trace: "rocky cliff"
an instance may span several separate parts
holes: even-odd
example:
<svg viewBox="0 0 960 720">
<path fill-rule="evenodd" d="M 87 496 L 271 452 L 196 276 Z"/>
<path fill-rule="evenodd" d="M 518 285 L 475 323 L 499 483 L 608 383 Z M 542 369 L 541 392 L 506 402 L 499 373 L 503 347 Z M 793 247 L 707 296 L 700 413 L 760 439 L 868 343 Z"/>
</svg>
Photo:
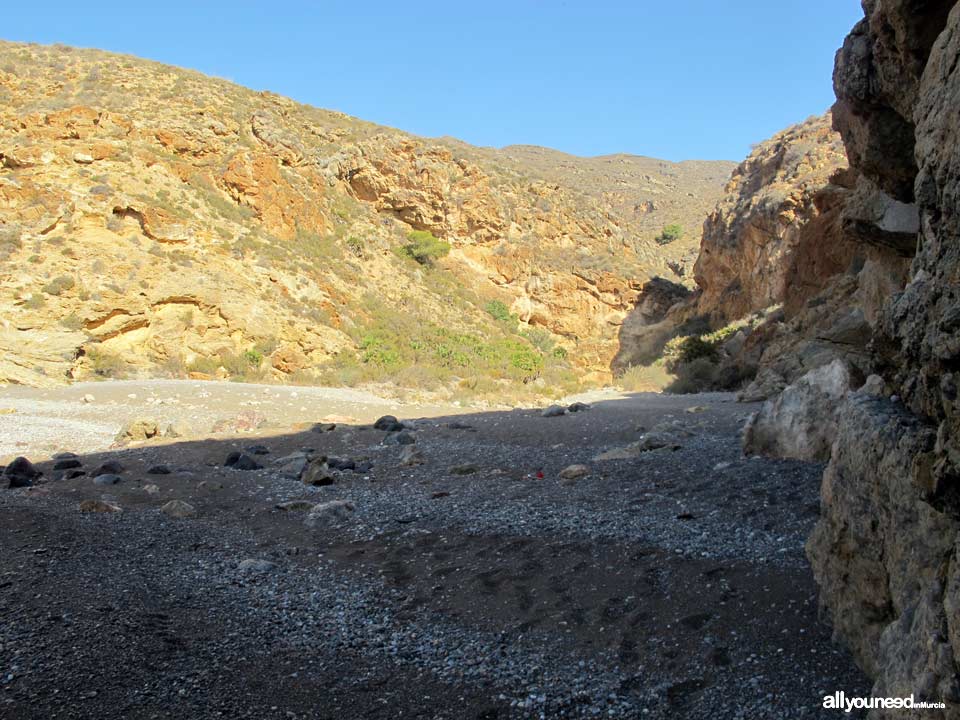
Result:
<svg viewBox="0 0 960 720">
<path fill-rule="evenodd" d="M 838 238 L 838 213 L 843 204 L 846 157 L 840 137 L 832 130 L 830 113 L 789 128 L 755 147 L 750 156 L 734 170 L 723 199 L 704 224 L 700 254 L 693 271 L 701 292 L 697 308 L 722 323 L 783 302 L 788 296 L 795 306 L 823 289 L 824 280 L 846 269 L 852 255 L 846 242 L 816 242 L 825 235 Z"/>
<path fill-rule="evenodd" d="M 908 696 L 946 704 L 943 710 L 875 711 L 871 717 L 959 718 L 960 710 L 960 410 L 954 377 L 960 345 L 960 288 L 960 222 L 957 212 L 960 189 L 960 4 L 925 0 L 870 0 L 864 2 L 865 18 L 852 31 L 837 57 L 834 81 L 838 99 L 833 111 L 835 126 L 842 135 L 855 177 L 842 219 L 842 231 L 868 263 L 888 269 L 910 262 L 905 283 L 884 292 L 888 285 L 876 284 L 871 303 L 859 309 L 871 312 L 866 361 L 874 372 L 862 389 L 826 406 L 814 373 L 788 389 L 800 402 L 793 405 L 820 408 L 819 424 L 835 427 L 822 488 L 822 517 L 808 543 L 808 551 L 821 591 L 821 604 L 839 639 L 850 647 L 863 668 L 874 678 L 876 696 Z M 781 417 L 780 430 L 787 432 L 800 413 Z M 778 402 L 764 407 L 772 420 Z"/>
<path fill-rule="evenodd" d="M 430 377 L 402 377 L 426 366 L 444 382 L 543 378 L 548 365 L 568 379 L 605 373 L 616 350 L 616 334 L 644 279 L 682 267 L 696 235 L 664 247 L 654 242 L 658 230 L 668 223 L 698 224 L 716 199 L 732 163 L 669 163 L 634 157 L 542 159 L 549 151 L 533 148 L 483 149 L 446 139 L 431 141 L 180 69 L 98 51 L 0 42 L 0 381 L 39 384 L 96 375 L 142 374 L 240 375 L 276 380 L 325 378 L 334 383 L 379 380 L 424 384 Z"/>
</svg>

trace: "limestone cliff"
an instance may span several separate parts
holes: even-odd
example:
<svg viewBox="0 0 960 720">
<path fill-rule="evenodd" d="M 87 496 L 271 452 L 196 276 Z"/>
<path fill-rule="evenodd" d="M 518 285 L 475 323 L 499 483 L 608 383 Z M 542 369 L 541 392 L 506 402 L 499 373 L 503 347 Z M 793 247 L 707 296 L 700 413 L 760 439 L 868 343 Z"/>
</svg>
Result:
<svg viewBox="0 0 960 720">
<path fill-rule="evenodd" d="M 781 303 L 788 297 L 793 305 L 800 304 L 823 288 L 826 279 L 846 269 L 851 255 L 848 243 L 823 241 L 824 236 L 838 238 L 838 216 L 846 189 L 841 171 L 847 166 L 841 139 L 831 128 L 830 114 L 798 124 L 757 145 L 749 157 L 733 173 L 722 201 L 708 218 L 704 227 L 699 257 L 693 270 L 701 292 L 697 308 L 721 322 L 743 317 L 748 313 Z"/>
<path fill-rule="evenodd" d="M 430 141 L 181 69 L 92 50 L 0 43 L 0 381 L 43 383 L 100 373 L 238 375 L 253 368 L 265 379 L 283 380 L 330 370 L 339 382 L 370 376 L 371 357 L 384 366 L 398 358 L 396 344 L 414 328 L 426 327 L 434 354 L 377 376 L 389 379 L 433 359 L 447 380 L 483 373 L 468 358 L 493 342 L 509 367 L 528 380 L 549 362 L 578 377 L 605 373 L 616 350 L 616 335 L 645 278 L 670 272 L 689 252 L 689 240 L 661 248 L 654 229 L 675 221 L 700 222 L 733 164 L 572 158 L 544 165 L 535 151 L 478 149 L 449 139 Z M 435 260 L 412 262 L 406 249 L 415 230 L 440 240 Z M 466 355 L 451 347 L 443 333 L 472 348 Z M 602 191 L 613 186 L 624 188 L 616 199 Z M 581 190 L 585 175 L 596 181 Z"/>
<path fill-rule="evenodd" d="M 821 602 L 839 638 L 850 646 L 863 667 L 876 679 L 875 693 L 882 696 L 910 695 L 946 703 L 946 710 L 911 713 L 877 711 L 873 717 L 960 718 L 960 423 L 960 409 L 954 376 L 960 345 L 958 340 L 960 248 L 960 124 L 956 110 L 960 105 L 960 5 L 922 0 L 871 0 L 864 3 L 866 18 L 854 28 L 837 57 L 835 80 L 838 102 L 833 112 L 858 180 L 861 214 L 873 223 L 851 223 L 848 227 L 859 244 L 901 257 L 914 254 L 907 286 L 892 294 L 879 310 L 872 342 L 872 360 L 894 398 L 852 395 L 837 413 L 839 431 L 822 486 L 822 517 L 807 547 L 821 590 Z"/>
</svg>

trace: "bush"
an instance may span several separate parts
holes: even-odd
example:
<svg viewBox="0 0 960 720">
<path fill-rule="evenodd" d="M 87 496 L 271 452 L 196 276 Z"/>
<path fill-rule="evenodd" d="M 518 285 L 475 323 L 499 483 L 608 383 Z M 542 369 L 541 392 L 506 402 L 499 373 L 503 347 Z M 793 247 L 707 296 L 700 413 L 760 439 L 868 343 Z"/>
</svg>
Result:
<svg viewBox="0 0 960 720">
<path fill-rule="evenodd" d="M 65 276 L 59 276 L 43 287 L 43 292 L 49 295 L 57 296 L 61 295 L 64 291 L 72 289 L 75 285 L 75 281 L 72 277 L 63 275 Z"/>
<path fill-rule="evenodd" d="M 254 348 L 248 350 L 243 353 L 243 357 L 251 367 L 258 368 L 262 365 L 265 356 L 258 350 Z"/>
<path fill-rule="evenodd" d="M 506 304 L 498 300 L 493 300 L 484 305 L 484 310 L 494 319 L 498 321 L 509 321 L 511 318 L 511 314 Z"/>
<path fill-rule="evenodd" d="M 666 245 L 676 241 L 682 238 L 684 232 L 682 226 L 678 224 L 669 224 L 664 227 L 660 235 L 655 238 L 657 243 L 661 245 Z"/>
<path fill-rule="evenodd" d="M 124 377 L 127 371 L 128 367 L 127 363 L 117 356 L 97 346 L 92 346 L 85 349 L 84 353 L 90 362 L 90 366 L 93 373 L 99 377 L 112 378 L 120 378 Z"/>
<path fill-rule="evenodd" d="M 719 366 L 707 357 L 700 357 L 689 362 L 678 365 L 674 371 L 677 377 L 672 383 L 665 388 L 666 392 L 674 394 L 689 394 L 709 391 L 715 389 L 719 370 Z"/>
<path fill-rule="evenodd" d="M 83 326 L 83 322 L 80 317 L 75 314 L 77 313 L 72 313 L 60 319 L 60 323 L 64 328 L 72 330 L 80 330 Z"/>
<path fill-rule="evenodd" d="M 42 308 L 46 305 L 46 301 L 42 295 L 34 293 L 23 302 L 24 307 L 33 310 L 38 310 Z"/>
<path fill-rule="evenodd" d="M 358 258 L 364 258 L 364 246 L 362 240 L 354 236 L 347 237 L 346 243 L 347 247 L 354 256 Z"/>
<path fill-rule="evenodd" d="M 447 255 L 450 251 L 450 245 L 436 237 L 428 231 L 412 231 L 407 235 L 409 242 L 400 249 L 401 254 L 411 258 L 422 265 L 432 266 L 436 260 Z"/>
<path fill-rule="evenodd" d="M 715 362 L 719 357 L 719 344 L 711 340 L 709 336 L 692 335 L 684 337 L 676 337 L 668 341 L 664 347 L 662 357 L 663 363 L 668 371 L 675 372 L 678 366 L 700 358 L 706 358 Z"/>
</svg>

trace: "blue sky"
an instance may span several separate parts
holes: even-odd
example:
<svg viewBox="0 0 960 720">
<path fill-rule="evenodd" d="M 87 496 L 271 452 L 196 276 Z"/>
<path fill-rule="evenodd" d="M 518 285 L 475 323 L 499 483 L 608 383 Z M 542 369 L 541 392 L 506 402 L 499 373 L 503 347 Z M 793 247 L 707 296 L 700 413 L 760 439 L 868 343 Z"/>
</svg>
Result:
<svg viewBox="0 0 960 720">
<path fill-rule="evenodd" d="M 833 56 L 849 29 L 862 15 L 859 0 L 788 0 L 558 1 L 512 0 L 393 2 L 369 1 L 258 2 L 206 0 L 151 2 L 63 2 L 9 3 L 4 10 L 3 39 L 93 47 L 132 54 L 198 70 L 425 136 L 451 135 L 478 145 L 539 144 L 582 155 L 626 152 L 670 159 L 743 159 L 750 145 L 795 122 L 827 110 L 833 99 L 831 80 Z"/>
</svg>

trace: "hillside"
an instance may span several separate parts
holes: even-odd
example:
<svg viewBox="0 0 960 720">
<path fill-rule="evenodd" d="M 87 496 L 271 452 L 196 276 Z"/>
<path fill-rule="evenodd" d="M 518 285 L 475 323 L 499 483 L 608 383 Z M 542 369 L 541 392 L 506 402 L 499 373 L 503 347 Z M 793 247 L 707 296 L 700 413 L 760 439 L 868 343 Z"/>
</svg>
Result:
<svg viewBox="0 0 960 720">
<path fill-rule="evenodd" d="M 732 163 L 673 163 L 626 156 L 583 159 L 539 148 L 478 149 L 449 139 L 429 140 L 178 68 L 93 50 L 0 43 L 0 377 L 0 381 L 40 385 L 95 376 L 213 376 L 355 385 L 380 382 L 431 389 L 455 387 L 467 393 L 496 395 L 522 384 L 537 392 L 570 390 L 584 379 L 604 379 L 617 346 L 618 328 L 646 279 L 688 265 L 703 219 L 718 199 Z M 666 246 L 654 240 L 664 224 L 683 224 L 686 236 Z"/>
</svg>

